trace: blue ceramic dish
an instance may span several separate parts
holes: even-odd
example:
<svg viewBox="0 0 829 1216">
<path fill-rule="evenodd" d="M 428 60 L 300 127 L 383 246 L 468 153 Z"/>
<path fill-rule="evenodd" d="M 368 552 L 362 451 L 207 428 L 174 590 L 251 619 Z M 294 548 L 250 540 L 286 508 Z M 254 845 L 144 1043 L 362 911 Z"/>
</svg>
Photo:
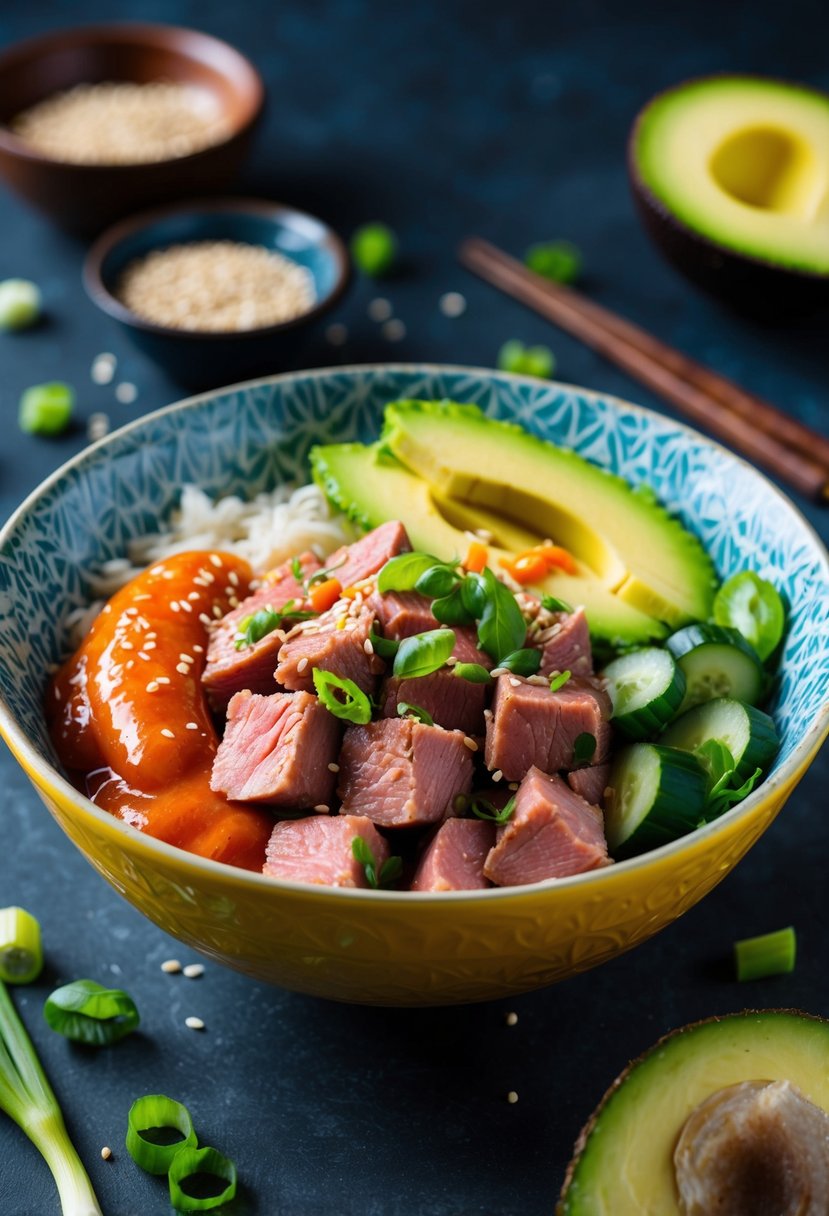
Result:
<svg viewBox="0 0 829 1216">
<path fill-rule="evenodd" d="M 289 374 L 212 392 L 142 418 L 89 448 L 42 484 L 0 532 L 0 730 L 62 828 L 115 888 L 164 929 L 218 961 L 282 986 L 337 999 L 382 1004 L 436 1004 L 487 999 L 536 988 L 595 965 L 644 940 L 698 902 L 736 864 L 773 819 L 816 753 L 829 724 L 829 560 L 822 544 L 791 503 L 752 467 L 702 436 L 676 422 L 600 394 L 564 385 L 476 369 L 421 366 L 369 366 Z M 159 527 L 177 503 L 183 482 L 194 482 L 213 495 L 250 495 L 290 480 L 308 480 L 307 451 L 316 442 L 366 440 L 376 436 L 385 404 L 400 397 L 445 398 L 478 403 L 490 416 L 515 419 L 542 437 L 570 446 L 636 485 L 645 484 L 702 539 L 721 576 L 749 567 L 776 583 L 791 606 L 780 671 L 770 703 L 782 744 L 770 774 L 746 800 L 698 832 L 636 858 L 587 874 L 520 887 L 426 895 L 316 887 L 274 880 L 192 855 L 143 835 L 95 807 L 71 786 L 57 766 L 44 720 L 43 699 L 48 667 L 66 654 L 66 617 L 91 599 L 88 569 L 125 553 L 130 540 Z"/>
<path fill-rule="evenodd" d="M 340 299 L 350 280 L 350 260 L 344 244 L 329 226 L 309 214 L 266 200 L 225 198 L 193 201 L 136 215 L 108 229 L 89 250 L 84 269 L 84 282 L 91 299 L 122 326 L 126 333 L 148 356 L 165 368 L 179 383 L 192 387 L 223 384 L 250 375 L 278 371 L 288 352 L 295 361 L 303 338 Z M 264 246 L 304 266 L 313 276 L 316 301 L 312 308 L 293 320 L 255 330 L 211 333 L 180 330 L 147 322 L 125 306 L 115 294 L 118 279 L 128 264 L 152 251 L 175 244 L 206 240 L 229 240 Z"/>
</svg>

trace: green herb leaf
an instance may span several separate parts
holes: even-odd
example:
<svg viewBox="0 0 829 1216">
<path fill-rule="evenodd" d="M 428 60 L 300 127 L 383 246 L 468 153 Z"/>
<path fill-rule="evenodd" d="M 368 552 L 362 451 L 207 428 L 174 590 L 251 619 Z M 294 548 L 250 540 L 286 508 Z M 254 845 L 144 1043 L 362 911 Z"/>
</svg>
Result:
<svg viewBox="0 0 829 1216">
<path fill-rule="evenodd" d="M 125 991 L 105 988 L 93 980 L 84 979 L 75 981 L 55 990 L 47 1000 L 44 1007 L 44 1017 L 51 1028 L 74 1041 L 97 1047 L 114 1043 L 136 1028 L 140 1020 L 137 1008 L 131 997 Z"/>
<path fill-rule="evenodd" d="M 573 755 L 575 765 L 578 764 L 589 762 L 595 754 L 597 743 L 595 736 L 588 732 L 584 732 L 577 736 L 574 742 Z"/>
<path fill-rule="evenodd" d="M 469 804 L 469 809 L 474 816 L 480 819 L 494 822 L 495 824 L 502 825 L 509 821 L 515 809 L 516 799 L 514 794 L 501 809 L 497 809 L 491 801 L 483 797 L 473 798 Z"/>
<path fill-rule="evenodd" d="M 419 593 L 434 599 L 448 596 L 461 580 L 455 569 L 441 562 L 430 567 L 419 576 L 415 584 L 415 590 Z"/>
<path fill-rule="evenodd" d="M 445 628 L 417 634 L 402 640 L 394 660 L 393 676 L 411 678 L 428 675 L 440 669 L 451 655 L 456 641 L 454 630 Z"/>
<path fill-rule="evenodd" d="M 524 677 L 536 674 L 540 668 L 542 656 L 540 650 L 533 648 L 522 648 L 511 653 L 500 660 L 499 667 L 504 668 L 516 674 Z"/>
<path fill-rule="evenodd" d="M 712 738 L 707 740 L 696 749 L 696 754 L 708 772 L 710 778 L 711 786 L 709 794 L 713 794 L 722 783 L 723 779 L 728 779 L 735 770 L 735 761 L 729 749 L 721 740 Z"/>
<path fill-rule="evenodd" d="M 461 582 L 461 597 L 463 605 L 472 618 L 477 619 L 482 615 L 487 599 L 486 583 L 481 575 L 477 573 L 468 573 Z"/>
<path fill-rule="evenodd" d="M 312 611 L 299 610 L 296 606 L 299 601 L 291 599 L 278 610 L 268 606 L 240 620 L 234 643 L 235 649 L 239 650 L 257 643 L 263 638 L 281 627 L 284 621 L 289 620 L 296 621 L 314 618 L 318 614 Z"/>
<path fill-rule="evenodd" d="M 414 589 L 419 578 L 428 570 L 441 563 L 434 556 L 421 552 L 411 552 L 392 557 L 382 568 L 378 574 L 376 586 L 380 593 L 392 591 L 406 591 Z"/>
<path fill-rule="evenodd" d="M 306 593 L 314 586 L 318 583 L 324 582 L 336 571 L 346 564 L 347 557 L 343 556 L 339 561 L 329 566 L 316 571 L 302 582 L 303 589 Z"/>
<path fill-rule="evenodd" d="M 460 662 L 452 666 L 453 674 L 466 680 L 471 683 L 482 684 L 491 682 L 492 677 L 487 669 L 482 665 L 474 663 L 466 663 Z"/>
<path fill-rule="evenodd" d="M 582 264 L 582 255 L 577 246 L 566 240 L 554 240 L 535 244 L 526 251 L 524 261 L 528 268 L 550 281 L 566 284 L 572 283 L 578 278 Z"/>
<path fill-rule="evenodd" d="M 376 654 L 383 658 L 392 658 L 396 653 L 400 644 L 399 640 L 385 637 L 378 635 L 372 630 L 369 636 L 374 650 Z"/>
<path fill-rule="evenodd" d="M 397 703 L 396 707 L 398 716 L 403 717 L 411 717 L 429 726 L 434 726 L 434 720 L 428 711 L 419 706 L 402 701 Z"/>
<path fill-rule="evenodd" d="M 70 385 L 60 382 L 54 382 L 28 387 L 20 397 L 18 418 L 20 429 L 28 433 L 46 435 L 56 435 L 65 431 L 70 422 L 75 400 L 75 393 Z"/>
<path fill-rule="evenodd" d="M 487 568 L 482 575 L 486 596 L 486 601 L 479 621 L 477 634 L 479 645 L 497 665 L 505 657 L 522 648 L 526 637 L 526 623 L 513 593 Z"/>
<path fill-rule="evenodd" d="M 304 576 L 302 565 L 298 556 L 294 556 L 291 562 L 291 568 L 292 574 L 296 582 L 301 584 Z"/>
<path fill-rule="evenodd" d="M 543 608 L 551 612 L 559 612 L 572 613 L 574 610 L 573 606 L 563 599 L 545 593 L 541 598 L 541 603 Z"/>
<path fill-rule="evenodd" d="M 352 840 L 352 855 L 364 869 L 367 882 L 371 888 L 376 889 L 388 885 L 397 879 L 402 871 L 402 859 L 397 856 L 390 857 L 383 863 L 378 874 L 376 859 L 372 849 L 362 836 L 355 836 Z"/>
<path fill-rule="evenodd" d="M 371 703 L 368 696 L 352 681 L 319 668 L 314 668 L 312 672 L 313 683 L 321 702 L 328 711 L 340 719 L 357 724 L 367 724 L 371 719 Z"/>
<path fill-rule="evenodd" d="M 393 231 L 388 225 L 378 222 L 371 222 L 360 227 L 353 233 L 350 244 L 351 253 L 355 264 L 362 273 L 370 277 L 382 277 L 392 269 L 397 255 L 397 239 Z"/>
<path fill-rule="evenodd" d="M 572 674 L 570 670 L 566 670 L 550 676 L 549 685 L 551 692 L 555 692 L 564 686 L 570 679 Z"/>
<path fill-rule="evenodd" d="M 432 613 L 440 623 L 450 626 L 471 624 L 475 617 L 465 608 L 460 583 L 447 595 L 432 601 Z"/>
<path fill-rule="evenodd" d="M 380 869 L 379 878 L 379 886 L 384 887 L 388 886 L 399 878 L 402 873 L 403 866 L 401 857 L 395 855 L 388 858 L 384 861 Z"/>
</svg>

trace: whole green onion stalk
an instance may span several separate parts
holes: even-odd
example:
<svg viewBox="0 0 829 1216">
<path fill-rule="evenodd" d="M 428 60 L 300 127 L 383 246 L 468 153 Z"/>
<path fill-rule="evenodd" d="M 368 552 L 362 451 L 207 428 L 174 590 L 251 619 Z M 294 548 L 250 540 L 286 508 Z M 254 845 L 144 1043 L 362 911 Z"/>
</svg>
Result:
<svg viewBox="0 0 829 1216">
<path fill-rule="evenodd" d="M 67 1133 L 60 1108 L 39 1061 L 32 1043 L 13 1005 L 5 984 L 0 980 L 0 1106 L 19 1126 L 40 1152 L 52 1172 L 58 1189 L 63 1216 L 103 1216 L 88 1177 Z"/>
</svg>

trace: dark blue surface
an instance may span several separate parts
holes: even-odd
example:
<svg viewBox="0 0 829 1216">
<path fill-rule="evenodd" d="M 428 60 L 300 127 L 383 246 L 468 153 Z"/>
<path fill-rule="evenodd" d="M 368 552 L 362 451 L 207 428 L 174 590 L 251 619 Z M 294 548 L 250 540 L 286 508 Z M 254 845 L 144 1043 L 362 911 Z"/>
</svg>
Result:
<svg viewBox="0 0 829 1216">
<path fill-rule="evenodd" d="M 829 1015 L 825 935 L 826 755 L 814 765 L 780 818 L 739 868 L 704 903 L 639 951 L 556 988 L 496 1006 L 424 1012 L 347 1009 L 271 990 L 211 966 L 197 982 L 161 974 L 161 960 L 188 954 L 143 920 L 98 879 L 52 823 L 7 753 L 0 754 L 0 904 L 24 903 L 43 921 L 50 967 L 40 983 L 19 997 L 108 1216 L 152 1216 L 169 1211 L 161 1183 L 138 1172 L 121 1148 L 127 1111 L 134 1096 L 159 1089 L 189 1103 L 201 1138 L 234 1156 L 244 1185 L 234 1212 L 280 1216 L 545 1216 L 551 1212 L 577 1129 L 618 1070 L 665 1030 L 695 1018 L 749 1006 L 792 1005 Z M 623 144 L 635 111 L 655 90 L 688 76 L 726 69 L 786 76 L 829 88 L 823 2 L 698 3 L 680 10 L 663 3 L 512 4 L 255 3 L 215 6 L 172 0 L 99 4 L 0 5 L 2 43 L 52 27 L 116 16 L 180 21 L 228 38 L 256 59 L 271 97 L 251 172 L 239 188 L 307 208 L 347 234 L 357 223 L 380 217 L 399 231 L 405 260 L 399 278 L 378 286 L 360 281 L 333 319 L 348 326 L 348 344 L 333 348 L 322 338 L 300 358 L 306 366 L 389 358 L 491 364 L 506 337 L 550 344 L 558 355 L 560 377 L 662 408 L 656 399 L 588 351 L 458 269 L 452 252 L 459 237 L 476 231 L 518 253 L 535 240 L 566 235 L 585 249 L 586 290 L 663 338 L 826 431 L 827 317 L 765 327 L 731 315 L 695 292 L 659 261 L 637 226 L 626 185 Z M 85 419 L 103 409 L 116 425 L 178 396 L 174 385 L 130 348 L 117 329 L 86 300 L 78 277 L 84 251 L 3 194 L 0 198 L 0 274 L 33 277 L 44 291 L 49 316 L 36 331 L 0 342 L 0 517 L 85 441 Z M 74 1049 L 45 1029 L 39 1007 L 53 983 L 81 975 L 116 981 L 132 991 L 144 1015 L 141 1034 L 98 1056 Z M 58 1210 L 48 1171 L 17 1129 L 0 1117 L 0 1214 L 44 1216 Z M 79 427 L 59 441 L 36 440 L 16 432 L 16 401 L 24 386 L 52 378 L 72 380 L 79 392 Z M 797 927 L 801 958 L 792 977 L 737 986 L 727 963 L 732 940 L 792 923 Z M 89 379 L 89 363 L 103 349 L 119 354 L 118 379 L 137 384 L 139 399 L 129 407 Z M 377 295 L 389 298 L 407 330 L 401 342 L 387 343 L 365 308 Z M 443 317 L 436 301 L 447 290 L 463 291 L 469 308 L 459 320 Z M 183 1028 L 191 1012 L 205 1018 L 203 1036 Z M 825 538 L 827 516 L 800 502 Z M 520 1014 L 515 1028 L 503 1024 L 509 1007 Z M 115 1150 L 109 1163 L 98 1156 L 104 1142 Z"/>
</svg>

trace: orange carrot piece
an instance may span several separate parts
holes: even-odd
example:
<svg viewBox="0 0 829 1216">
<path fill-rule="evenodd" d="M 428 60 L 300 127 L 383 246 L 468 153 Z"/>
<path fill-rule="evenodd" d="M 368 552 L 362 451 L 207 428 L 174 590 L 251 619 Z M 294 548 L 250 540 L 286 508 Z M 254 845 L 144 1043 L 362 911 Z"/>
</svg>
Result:
<svg viewBox="0 0 829 1216">
<path fill-rule="evenodd" d="M 335 578 L 329 578 L 314 585 L 309 591 L 308 597 L 314 611 L 321 613 L 332 607 L 340 597 L 342 586 L 339 580 Z"/>
<path fill-rule="evenodd" d="M 475 573 L 481 573 L 485 567 L 488 560 L 488 547 L 481 542 L 471 541 L 463 565 L 468 572 Z"/>
</svg>

